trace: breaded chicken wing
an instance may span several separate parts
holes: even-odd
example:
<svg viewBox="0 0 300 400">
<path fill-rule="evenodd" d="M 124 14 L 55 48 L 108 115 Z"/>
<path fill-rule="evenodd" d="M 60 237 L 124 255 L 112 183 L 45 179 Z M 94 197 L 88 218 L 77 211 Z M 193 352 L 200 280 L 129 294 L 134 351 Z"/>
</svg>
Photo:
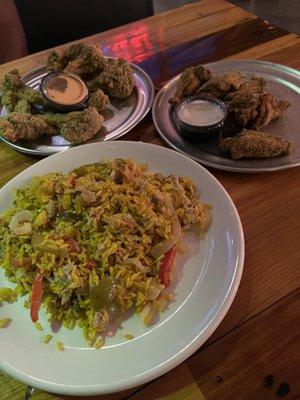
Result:
<svg viewBox="0 0 300 400">
<path fill-rule="evenodd" d="M 269 93 L 264 93 L 259 96 L 260 104 L 257 110 L 258 114 L 251 124 L 251 127 L 255 129 L 259 129 L 268 125 L 271 120 L 276 119 L 283 117 L 286 111 L 290 105 L 290 102 L 277 100 L 273 94 Z"/>
<path fill-rule="evenodd" d="M 82 143 L 87 141 L 97 134 L 101 127 L 104 119 L 97 111 L 94 107 L 89 107 L 82 111 L 77 111 L 67 114 L 66 118 L 62 125 L 61 134 L 65 139 L 74 144 Z"/>
<path fill-rule="evenodd" d="M 260 94 L 264 92 L 266 87 L 266 83 L 265 78 L 252 76 L 249 80 L 247 80 L 243 83 L 241 85 L 238 90 L 241 91 L 256 93 Z"/>
<path fill-rule="evenodd" d="M 196 94 L 201 94 L 206 95 L 223 100 L 229 93 L 234 92 L 239 89 L 239 88 L 245 81 L 245 76 L 237 71 L 233 71 L 214 78 L 212 78 L 202 85 L 196 92 Z"/>
<path fill-rule="evenodd" d="M 13 142 L 20 140 L 30 141 L 36 139 L 44 134 L 49 135 L 53 135 L 57 133 L 57 130 L 55 129 L 47 123 L 42 115 L 32 115 L 28 113 L 20 113 L 12 112 L 8 117 L 0 119 L 0 134 L 7 139 Z"/>
<path fill-rule="evenodd" d="M 258 131 L 248 130 L 244 129 L 241 133 L 234 137 L 227 138 L 220 141 L 220 149 L 232 152 L 231 153 L 231 158 L 235 160 L 245 158 L 270 158 L 289 154 L 291 149 L 291 143 L 287 140 L 281 138 L 271 134 Z"/>
<path fill-rule="evenodd" d="M 268 125 L 271 120 L 279 118 L 283 116 L 290 104 L 288 101 L 280 101 L 275 98 L 275 96 L 268 92 L 260 94 L 249 91 L 240 90 L 229 94 L 226 98 L 225 102 L 228 108 L 229 114 L 235 125 L 239 128 L 248 127 L 246 128 L 260 129 Z"/>
<path fill-rule="evenodd" d="M 210 79 L 212 75 L 210 71 L 205 68 L 201 65 L 197 65 L 197 66 L 186 68 L 183 72 L 179 78 L 177 85 L 177 89 L 175 95 L 168 101 L 174 106 L 179 103 L 182 99 L 195 94 L 196 91 L 206 82 Z"/>
<path fill-rule="evenodd" d="M 243 128 L 249 125 L 253 121 L 257 118 L 258 114 L 258 108 L 260 104 L 260 99 L 258 94 L 250 92 L 242 91 L 237 91 L 229 94 L 226 98 L 225 102 L 228 108 L 229 116 L 233 122 L 234 126 L 235 126 L 239 129 Z"/>
</svg>

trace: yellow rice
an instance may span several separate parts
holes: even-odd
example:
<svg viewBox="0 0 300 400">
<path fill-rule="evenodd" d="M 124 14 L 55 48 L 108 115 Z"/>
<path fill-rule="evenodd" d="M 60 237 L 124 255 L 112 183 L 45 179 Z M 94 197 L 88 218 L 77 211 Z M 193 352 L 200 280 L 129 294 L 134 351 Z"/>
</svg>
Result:
<svg viewBox="0 0 300 400">
<path fill-rule="evenodd" d="M 162 249 L 174 239 L 176 220 L 182 234 L 176 238 L 178 244 L 183 233 L 194 228 L 198 233 L 205 232 L 209 219 L 209 207 L 200 200 L 195 185 L 189 178 L 150 172 L 146 165 L 139 165 L 131 160 L 116 159 L 81 167 L 67 174 L 55 173 L 34 177 L 25 187 L 16 189 L 13 206 L 0 215 L 0 264 L 9 280 L 17 285 L 13 288 L 0 288 L 0 301 L 14 302 L 18 296 L 29 294 L 29 298 L 23 302 L 28 307 L 36 273 L 43 275 L 43 288 L 42 305 L 50 323 L 59 322 L 70 330 L 76 325 L 82 328 L 84 338 L 91 344 L 102 345 L 97 337 L 105 331 L 110 321 L 110 308 L 113 304 L 119 311 L 118 317 L 133 306 L 145 324 L 151 323 L 154 312 L 162 312 L 172 299 L 164 294 L 164 285 L 160 278 L 159 270 L 164 253 Z M 91 289 L 108 280 L 114 284 L 113 302 L 107 303 L 103 309 L 95 310 L 91 302 Z M 39 323 L 35 326 L 42 329 Z"/>
</svg>

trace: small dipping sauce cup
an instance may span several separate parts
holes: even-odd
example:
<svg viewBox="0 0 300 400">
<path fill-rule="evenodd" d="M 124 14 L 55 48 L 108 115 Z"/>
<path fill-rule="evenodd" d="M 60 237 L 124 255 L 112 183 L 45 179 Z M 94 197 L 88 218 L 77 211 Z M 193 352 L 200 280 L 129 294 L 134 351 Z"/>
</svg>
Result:
<svg viewBox="0 0 300 400">
<path fill-rule="evenodd" d="M 220 100 L 206 96 L 198 95 L 200 96 L 192 96 L 184 99 L 179 103 L 176 106 L 173 112 L 174 121 L 180 133 L 186 140 L 194 142 L 204 142 L 212 140 L 219 132 L 222 127 L 223 127 L 228 114 L 226 105 Z"/>
<path fill-rule="evenodd" d="M 58 72 L 51 72 L 44 76 L 41 81 L 40 86 L 41 91 L 45 98 L 49 107 L 61 112 L 67 112 L 81 109 L 85 107 L 85 103 L 88 97 L 88 90 L 85 84 L 80 77 L 72 73 L 66 73 L 56 71 Z"/>
</svg>

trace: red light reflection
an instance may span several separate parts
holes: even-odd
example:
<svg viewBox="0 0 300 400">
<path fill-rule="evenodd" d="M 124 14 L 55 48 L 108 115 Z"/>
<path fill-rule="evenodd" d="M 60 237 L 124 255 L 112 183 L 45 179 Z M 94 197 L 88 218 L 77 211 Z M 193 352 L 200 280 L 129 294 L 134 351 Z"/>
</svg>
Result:
<svg viewBox="0 0 300 400">
<path fill-rule="evenodd" d="M 132 62 L 140 63 L 146 59 L 153 55 L 154 45 L 151 40 L 147 25 L 141 23 L 137 25 L 132 29 L 123 33 L 118 34 L 112 37 L 109 44 L 103 46 L 103 50 L 106 55 L 112 55 L 115 57 L 120 57 Z"/>
</svg>

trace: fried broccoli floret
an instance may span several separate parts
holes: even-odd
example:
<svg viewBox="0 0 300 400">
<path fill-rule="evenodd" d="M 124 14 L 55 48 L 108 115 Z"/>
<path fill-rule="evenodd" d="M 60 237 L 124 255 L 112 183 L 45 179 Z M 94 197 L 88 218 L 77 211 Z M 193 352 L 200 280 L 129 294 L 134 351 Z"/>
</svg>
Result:
<svg viewBox="0 0 300 400">
<path fill-rule="evenodd" d="M 68 114 L 63 114 L 48 112 L 50 113 L 47 113 L 43 114 L 43 117 L 47 124 L 52 127 L 56 130 L 60 130 L 67 117 Z"/>
<path fill-rule="evenodd" d="M 27 86 L 21 79 L 18 70 L 14 69 L 6 74 L 4 77 L 4 80 L 1 87 L 1 101 L 2 105 L 8 109 L 9 111 L 28 112 L 31 110 L 33 104 L 44 104 L 45 102 L 44 98 L 41 93 Z M 18 105 L 21 100 L 23 102 Z"/>
<path fill-rule="evenodd" d="M 94 107 L 89 107 L 82 111 L 77 111 L 67 114 L 66 118 L 62 126 L 61 134 L 65 139 L 74 144 L 77 144 L 86 142 L 96 135 L 102 126 L 103 118 L 97 111 Z"/>
<path fill-rule="evenodd" d="M 19 100 L 16 105 L 14 111 L 20 113 L 31 113 L 32 105 L 27 100 L 23 99 L 21 100 Z"/>
<path fill-rule="evenodd" d="M 91 92 L 88 102 L 88 106 L 96 108 L 97 111 L 99 112 L 104 110 L 109 106 L 110 102 L 108 96 L 100 89 L 99 89 L 92 93 Z"/>
<path fill-rule="evenodd" d="M 81 43 L 73 45 L 63 50 L 52 51 L 49 56 L 47 62 L 47 69 L 53 71 L 58 70 L 62 71 L 75 73 L 84 78 L 88 78 L 102 72 L 107 63 L 107 61 L 103 55 L 101 49 L 97 46 L 88 44 Z"/>
<path fill-rule="evenodd" d="M 8 117 L 0 119 L 0 134 L 7 139 L 13 142 L 20 140 L 30 141 L 36 139 L 44 134 L 49 135 L 53 135 L 57 133 L 55 129 L 47 123 L 42 115 L 32 115 L 28 113 L 22 113 L 12 112 Z"/>
<path fill-rule="evenodd" d="M 100 74 L 99 74 L 93 78 L 93 79 L 85 81 L 87 87 L 90 94 L 91 93 L 96 91 L 101 88 L 100 87 L 99 78 Z"/>
<path fill-rule="evenodd" d="M 132 69 L 129 63 L 122 59 L 113 59 L 108 61 L 108 63 L 103 72 L 98 76 L 99 87 L 108 95 L 115 98 L 122 99 L 130 96 L 133 90 L 135 85 L 135 81 Z"/>
<path fill-rule="evenodd" d="M 62 60 L 59 56 L 58 51 L 54 50 L 52 50 L 48 57 L 46 66 L 48 70 L 53 71 L 59 71 L 64 69 L 63 62 L 62 64 Z"/>
</svg>

